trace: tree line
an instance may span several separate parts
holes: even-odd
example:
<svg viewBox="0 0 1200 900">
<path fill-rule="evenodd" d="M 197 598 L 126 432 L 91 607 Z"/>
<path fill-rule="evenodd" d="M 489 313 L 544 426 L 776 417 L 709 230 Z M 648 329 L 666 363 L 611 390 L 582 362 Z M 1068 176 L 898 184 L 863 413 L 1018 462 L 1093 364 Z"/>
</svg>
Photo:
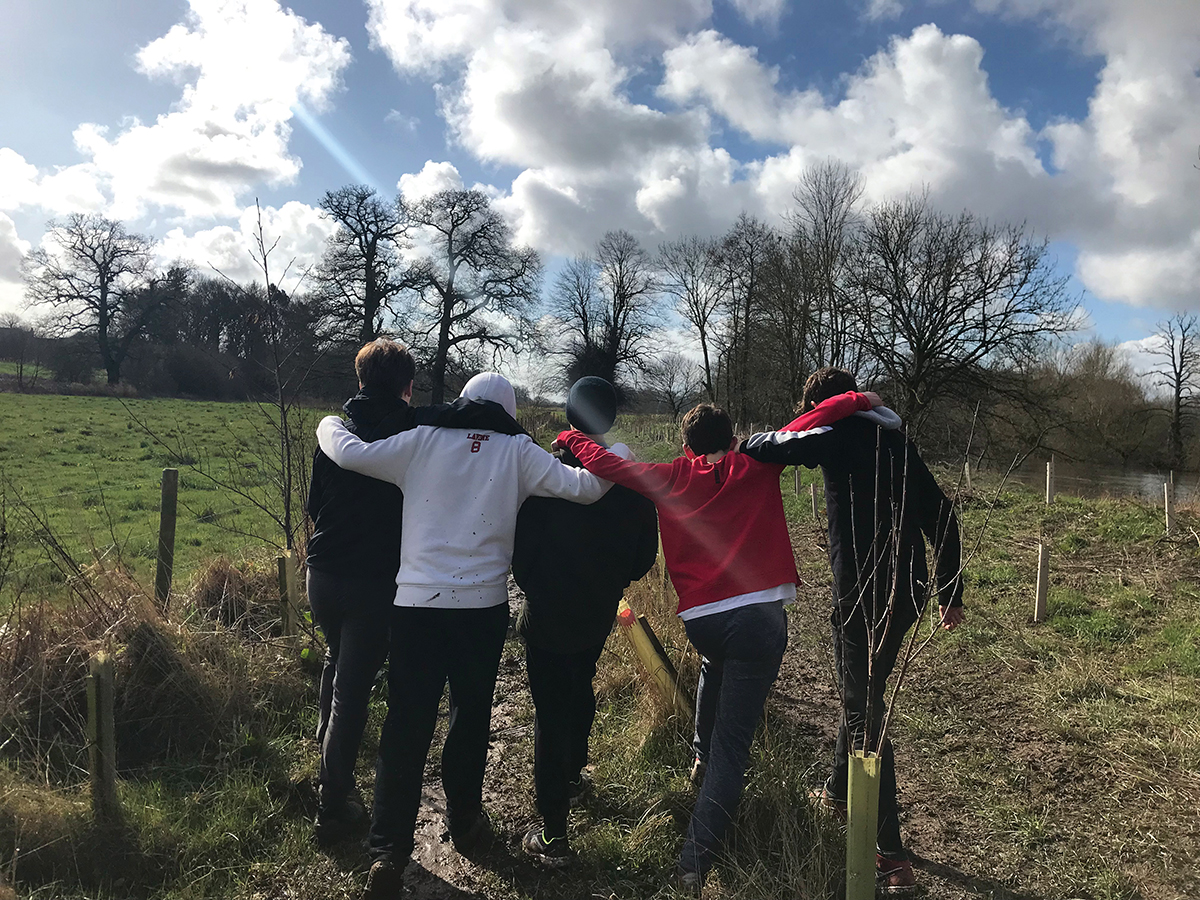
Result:
<svg viewBox="0 0 1200 900">
<path fill-rule="evenodd" d="M 439 403 L 473 373 L 522 352 L 542 375 L 526 392 L 552 394 L 582 375 L 601 375 L 617 384 L 626 402 L 679 414 L 699 398 L 721 403 L 743 424 L 788 419 L 812 370 L 831 364 L 856 372 L 861 385 L 882 391 L 936 457 L 996 459 L 1036 447 L 1107 462 L 1180 466 L 1188 460 L 1189 413 L 1199 375 L 1195 317 L 1179 314 L 1160 328 L 1161 376 L 1155 384 L 1140 382 L 1112 346 L 1067 343 L 1079 326 L 1077 300 L 1044 239 L 1021 223 L 994 223 L 966 211 L 948 214 L 922 193 L 866 204 L 858 173 L 832 160 L 807 169 L 793 192 L 790 212 L 777 224 L 743 213 L 722 236 L 688 236 L 650 249 L 626 230 L 608 231 L 590 252 L 567 260 L 547 280 L 537 251 L 516 245 L 510 228 L 481 190 L 444 190 L 421 199 L 387 198 L 368 186 L 348 185 L 324 194 L 319 206 L 335 227 L 319 263 L 303 272 L 272 256 L 276 245 L 260 224 L 249 251 L 262 277 L 246 283 L 183 261 L 156 268 L 152 241 L 101 215 L 75 214 L 48 223 L 46 240 L 25 259 L 23 271 L 30 311 L 38 315 L 36 335 L 14 323 L 0 331 L 0 355 L 25 357 L 41 339 L 58 375 L 74 381 L 99 368 L 110 386 L 126 381 L 153 392 L 225 398 L 285 393 L 333 397 L 353 388 L 348 357 L 363 343 L 385 334 L 406 341 L 423 361 L 422 396 Z"/>
</svg>

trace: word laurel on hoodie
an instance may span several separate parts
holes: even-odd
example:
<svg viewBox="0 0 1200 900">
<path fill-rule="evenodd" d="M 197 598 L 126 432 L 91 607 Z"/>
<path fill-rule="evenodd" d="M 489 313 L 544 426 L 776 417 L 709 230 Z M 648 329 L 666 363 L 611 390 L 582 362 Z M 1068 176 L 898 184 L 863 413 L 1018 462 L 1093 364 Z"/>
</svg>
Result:
<svg viewBox="0 0 1200 900">
<path fill-rule="evenodd" d="M 396 606 L 439 608 L 482 608 L 507 603 L 507 575 L 512 557 L 516 519 L 522 502 L 530 496 L 557 497 L 589 504 L 602 497 L 612 484 L 583 470 L 564 465 L 532 441 L 528 434 L 507 435 L 488 429 L 453 429 L 424 425 L 369 444 L 357 439 L 336 415 L 324 418 L 316 430 L 321 450 L 340 466 L 397 485 L 404 494 L 401 557 L 395 601 Z M 515 400 L 511 385 L 499 375 L 485 373 L 470 380 L 462 396 L 496 402 L 515 418 Z"/>
</svg>

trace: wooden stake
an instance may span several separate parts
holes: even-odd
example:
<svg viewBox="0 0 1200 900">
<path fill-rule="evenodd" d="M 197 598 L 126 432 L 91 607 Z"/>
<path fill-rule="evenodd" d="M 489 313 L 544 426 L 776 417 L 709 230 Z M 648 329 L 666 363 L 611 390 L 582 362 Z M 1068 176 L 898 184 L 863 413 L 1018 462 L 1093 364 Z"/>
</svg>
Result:
<svg viewBox="0 0 1200 900">
<path fill-rule="evenodd" d="M 965 460 L 964 466 L 965 486 L 968 492 L 972 492 L 972 476 L 970 460 L 969 458 Z"/>
<path fill-rule="evenodd" d="M 1045 501 L 1048 506 L 1054 502 L 1055 494 L 1055 472 L 1053 455 L 1046 465 L 1046 483 Z"/>
<path fill-rule="evenodd" d="M 877 754 L 855 750 L 848 756 L 849 769 L 847 807 L 846 900 L 874 900 L 876 893 L 876 847 L 878 827 L 878 809 L 882 766 Z"/>
<path fill-rule="evenodd" d="M 89 673 L 87 681 L 89 757 L 93 814 L 97 821 L 113 821 L 121 816 L 116 787 L 116 760 L 114 707 L 114 667 L 112 658 L 102 650 L 89 660 Z"/>
<path fill-rule="evenodd" d="M 284 636 L 291 636 L 297 634 L 298 626 L 299 594 L 295 562 L 292 551 L 286 550 L 277 559 L 279 592 L 281 607 L 281 631 Z"/>
<path fill-rule="evenodd" d="M 811 505 L 814 522 L 819 522 L 820 520 L 817 497 L 817 487 L 815 481 L 810 485 L 811 493 Z"/>
<path fill-rule="evenodd" d="M 1049 548 L 1043 543 L 1038 544 L 1038 562 L 1035 601 L 1034 622 L 1042 622 L 1046 616 L 1049 575 Z"/>
<path fill-rule="evenodd" d="M 794 467 L 793 471 L 794 473 L 794 494 L 799 497 L 801 484 L 801 476 L 799 467 Z"/>
<path fill-rule="evenodd" d="M 1165 523 L 1165 530 L 1167 535 L 1172 535 L 1174 528 L 1174 503 L 1172 485 L 1169 483 L 1164 483 L 1164 501 Z"/>
<path fill-rule="evenodd" d="M 178 470 L 174 468 L 167 468 L 162 471 L 159 538 L 157 553 L 155 584 L 155 598 L 159 611 L 165 616 L 169 609 L 170 591 L 172 582 L 177 510 L 178 478 Z"/>
<path fill-rule="evenodd" d="M 623 598 L 618 607 L 617 622 L 663 699 L 674 706 L 679 715 L 690 722 L 693 716 L 690 704 L 678 688 L 676 672 L 645 617 L 637 615 Z"/>
</svg>

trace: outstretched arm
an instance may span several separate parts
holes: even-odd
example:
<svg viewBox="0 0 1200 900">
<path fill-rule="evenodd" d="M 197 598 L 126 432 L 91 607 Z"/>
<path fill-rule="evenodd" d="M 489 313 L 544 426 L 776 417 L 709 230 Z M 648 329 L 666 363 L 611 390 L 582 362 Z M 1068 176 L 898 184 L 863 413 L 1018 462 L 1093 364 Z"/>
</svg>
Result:
<svg viewBox="0 0 1200 900">
<path fill-rule="evenodd" d="M 585 470 L 565 465 L 532 441 L 528 439 L 521 449 L 521 484 L 523 496 L 557 497 L 585 504 L 593 503 L 605 494 L 613 484 Z"/>
<path fill-rule="evenodd" d="M 407 468 L 417 436 L 417 431 L 404 431 L 381 440 L 369 443 L 363 441 L 348 430 L 342 420 L 336 416 L 327 416 L 318 424 L 317 435 L 320 448 L 334 463 L 343 468 L 399 485 Z"/>
<path fill-rule="evenodd" d="M 558 437 L 555 443 L 571 452 L 585 468 L 599 476 L 637 491 L 653 500 L 670 492 L 674 479 L 674 464 L 657 464 L 641 463 L 625 460 L 602 447 L 586 435 L 577 431 L 564 431 Z"/>
<path fill-rule="evenodd" d="M 818 426 L 831 424 L 858 411 L 867 411 L 880 404 L 875 402 L 881 398 L 872 392 L 866 393 L 848 392 L 827 399 L 808 412 L 800 415 L 777 430 L 782 431 L 806 431 Z"/>
</svg>

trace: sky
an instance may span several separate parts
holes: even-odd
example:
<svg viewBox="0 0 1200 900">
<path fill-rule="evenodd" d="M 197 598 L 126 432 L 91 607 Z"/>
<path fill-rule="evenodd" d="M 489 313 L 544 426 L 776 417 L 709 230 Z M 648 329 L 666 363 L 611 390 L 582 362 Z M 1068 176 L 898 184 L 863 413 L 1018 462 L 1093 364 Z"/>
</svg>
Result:
<svg viewBox="0 0 1200 900">
<path fill-rule="evenodd" d="M 0 312 L 22 311 L 21 258 L 42 240 L 47 219 L 76 211 L 103 213 L 156 240 L 163 262 L 182 257 L 238 277 L 253 277 L 246 248 L 258 200 L 268 232 L 280 236 L 279 259 L 314 262 L 331 227 L 316 207 L 323 192 L 353 182 L 414 196 L 449 186 L 481 186 L 508 219 L 518 240 L 538 248 L 549 262 L 589 249 L 608 229 L 627 228 L 650 247 L 685 234 L 719 234 L 744 210 L 778 224 L 790 209 L 792 189 L 807 166 L 835 157 L 860 171 L 868 202 L 926 189 L 936 205 L 1001 221 L 1020 221 L 1046 240 L 1087 314 L 1090 334 L 1143 351 L 1156 324 L 1174 311 L 1200 309 L 1200 12 L 1197 0 L 496 0 L 194 0 L 5 0 L 0 15 Z"/>
</svg>

